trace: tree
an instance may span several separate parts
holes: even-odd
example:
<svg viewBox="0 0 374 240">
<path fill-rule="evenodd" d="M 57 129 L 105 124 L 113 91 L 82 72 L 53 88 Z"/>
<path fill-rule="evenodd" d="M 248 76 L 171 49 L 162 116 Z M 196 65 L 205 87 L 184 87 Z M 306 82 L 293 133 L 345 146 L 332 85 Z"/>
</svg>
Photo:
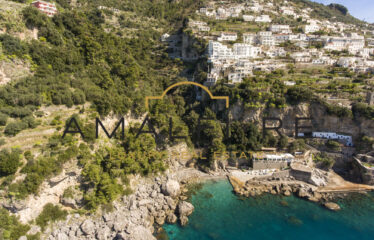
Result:
<svg viewBox="0 0 374 240">
<path fill-rule="evenodd" d="M 289 145 L 289 152 L 294 153 L 292 152 L 299 151 L 303 151 L 305 149 L 306 145 L 304 140 L 302 139 L 298 139 L 294 141 Z"/>
<path fill-rule="evenodd" d="M 14 174 L 17 170 L 20 164 L 20 157 L 21 151 L 18 149 L 12 149 L 11 153 L 10 151 L 6 149 L 5 149 L 1 151 L 0 152 L 0 177 Z"/>
<path fill-rule="evenodd" d="M 296 104 L 302 102 L 306 102 L 311 100 L 313 96 L 313 92 L 309 89 L 305 87 L 301 87 L 296 86 L 289 88 L 287 92 L 288 99 L 292 104 Z"/>
<path fill-rule="evenodd" d="M 279 140 L 278 143 L 278 147 L 281 149 L 283 149 L 287 147 L 288 145 L 288 137 L 284 135 L 282 135 Z"/>
<path fill-rule="evenodd" d="M 47 20 L 47 16 L 42 13 L 37 9 L 34 7 L 30 6 L 23 9 L 22 12 L 23 17 L 26 23 L 26 26 L 31 29 L 35 27 L 39 28 L 43 26 L 45 26 Z"/>
<path fill-rule="evenodd" d="M 318 154 L 313 155 L 313 159 L 316 164 L 320 167 L 324 169 L 329 169 L 334 165 L 335 161 L 332 157 L 328 156 L 327 153 L 323 152 Z"/>
<path fill-rule="evenodd" d="M 9 55 L 15 55 L 19 57 L 21 57 L 28 52 L 28 48 L 27 47 L 20 39 L 7 34 L 2 34 L 4 35 L 0 35 L 0 41 L 2 45 L 2 48 L 5 53 Z"/>
<path fill-rule="evenodd" d="M 341 12 L 343 15 L 347 15 L 348 13 L 348 9 L 344 6 L 340 4 L 332 3 L 327 6 L 331 9 L 339 10 L 337 11 Z"/>
<path fill-rule="evenodd" d="M 6 124 L 8 119 L 8 115 L 1 113 L 0 114 L 0 126 L 5 126 Z"/>
</svg>

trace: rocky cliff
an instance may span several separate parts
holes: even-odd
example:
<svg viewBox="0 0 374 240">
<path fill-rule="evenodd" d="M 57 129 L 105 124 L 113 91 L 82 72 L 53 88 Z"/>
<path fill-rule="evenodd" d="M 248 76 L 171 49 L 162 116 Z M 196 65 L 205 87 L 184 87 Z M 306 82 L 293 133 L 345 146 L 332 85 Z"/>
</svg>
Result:
<svg viewBox="0 0 374 240">
<path fill-rule="evenodd" d="M 359 137 L 361 134 L 374 137 L 374 121 L 363 118 L 356 119 L 345 117 L 344 119 L 337 116 L 328 114 L 325 106 L 317 103 L 309 104 L 306 103 L 293 106 L 289 106 L 284 108 L 270 108 L 266 109 L 260 108 L 248 108 L 244 107 L 244 104 L 239 102 L 231 107 L 230 110 L 233 120 L 236 120 L 246 122 L 254 122 L 262 129 L 263 118 L 278 118 L 282 120 L 283 127 L 279 130 L 284 134 L 290 136 L 294 136 L 295 132 L 295 118 L 311 118 L 311 121 L 300 121 L 299 126 L 311 125 L 313 131 L 318 131 L 339 132 L 351 135 L 355 138 Z M 278 126 L 280 122 L 274 121 L 268 121 L 267 126 Z"/>
</svg>

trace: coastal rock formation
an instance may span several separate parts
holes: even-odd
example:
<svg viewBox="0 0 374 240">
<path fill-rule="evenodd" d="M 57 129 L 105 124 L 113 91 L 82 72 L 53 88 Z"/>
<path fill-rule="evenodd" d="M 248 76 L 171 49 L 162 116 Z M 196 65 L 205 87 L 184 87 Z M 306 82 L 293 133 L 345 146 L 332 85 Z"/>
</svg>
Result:
<svg viewBox="0 0 374 240">
<path fill-rule="evenodd" d="M 136 180 L 136 186 L 134 186 L 134 193 L 116 201 L 113 204 L 114 211 L 110 212 L 105 212 L 99 217 L 95 215 L 87 216 L 82 216 L 78 214 L 69 215 L 65 221 L 61 221 L 54 224 L 53 228 L 48 228 L 44 234 L 42 239 L 115 239 L 148 240 L 154 240 L 155 238 L 152 233 L 160 226 L 166 222 L 172 224 L 178 222 L 178 216 L 182 227 L 188 223 L 188 216 L 193 212 L 194 208 L 192 204 L 185 201 L 179 200 L 182 190 L 178 181 L 169 179 L 165 177 L 157 177 L 153 179 L 146 179 L 140 178 Z"/>
<path fill-rule="evenodd" d="M 369 152 L 371 153 L 363 154 L 359 154 L 353 158 L 352 167 L 352 172 L 354 176 L 355 176 L 357 181 L 365 184 L 374 185 L 374 166 L 374 152 Z"/>
<path fill-rule="evenodd" d="M 244 184 L 234 177 L 229 177 L 230 181 L 233 186 L 234 190 L 236 194 L 248 197 L 252 197 L 260 195 L 264 193 L 277 194 L 281 194 L 285 196 L 289 196 L 293 194 L 301 198 L 314 202 L 321 202 L 329 197 L 327 193 L 322 194 L 317 191 L 317 187 L 313 185 L 299 181 L 297 181 L 292 178 L 280 178 L 258 179 L 254 178 L 244 183 Z"/>
<path fill-rule="evenodd" d="M 188 216 L 191 215 L 194 210 L 194 206 L 190 203 L 185 201 L 181 201 L 178 205 L 178 210 L 177 208 L 180 218 L 180 222 L 181 226 L 183 226 L 187 225 L 188 221 Z"/>
<path fill-rule="evenodd" d="M 335 203 L 331 202 L 328 202 L 324 204 L 325 207 L 330 210 L 335 211 L 339 211 L 341 209 L 339 205 Z"/>
<path fill-rule="evenodd" d="M 168 180 L 167 182 L 162 185 L 162 193 L 168 196 L 175 197 L 177 197 L 180 193 L 180 186 L 178 182 L 174 180 Z"/>
<path fill-rule="evenodd" d="M 180 216 L 187 216 L 191 215 L 194 210 L 194 206 L 190 203 L 185 201 L 181 201 L 178 205 L 178 212 Z"/>
</svg>

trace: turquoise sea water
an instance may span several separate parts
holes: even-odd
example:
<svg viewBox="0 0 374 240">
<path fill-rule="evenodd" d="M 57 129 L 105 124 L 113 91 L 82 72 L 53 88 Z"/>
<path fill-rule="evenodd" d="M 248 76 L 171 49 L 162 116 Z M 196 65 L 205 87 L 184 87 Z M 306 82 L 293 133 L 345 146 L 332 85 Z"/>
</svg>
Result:
<svg viewBox="0 0 374 240">
<path fill-rule="evenodd" d="M 183 228 L 178 225 L 166 225 L 164 228 L 170 240 L 217 240 L 262 239 L 307 240 L 311 239 L 316 240 L 335 239 L 344 240 L 348 239 L 367 240 L 374 240 L 374 194 L 364 195 L 356 194 L 338 202 L 343 209 L 339 212 L 333 212 L 313 203 L 293 197 L 288 197 L 265 195 L 255 198 L 242 198 L 233 194 L 231 186 L 227 181 L 207 182 L 191 199 L 195 209 L 194 213 L 190 216 L 188 225 Z"/>
</svg>

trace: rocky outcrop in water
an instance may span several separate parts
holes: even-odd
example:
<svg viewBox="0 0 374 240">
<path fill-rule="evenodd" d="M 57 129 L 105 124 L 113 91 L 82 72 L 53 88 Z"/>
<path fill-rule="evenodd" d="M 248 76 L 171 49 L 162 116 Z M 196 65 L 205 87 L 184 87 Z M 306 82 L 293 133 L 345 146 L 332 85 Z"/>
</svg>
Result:
<svg viewBox="0 0 374 240">
<path fill-rule="evenodd" d="M 339 211 L 341 209 L 339 205 L 335 203 L 331 202 L 328 202 L 324 204 L 325 207 L 330 210 L 335 211 Z"/>
<path fill-rule="evenodd" d="M 166 195 L 166 196 L 177 197 L 180 193 L 180 186 L 178 182 L 174 180 L 168 180 L 163 184 L 162 185 L 162 193 Z"/>
<path fill-rule="evenodd" d="M 185 201 L 181 201 L 178 205 L 178 211 L 180 218 L 180 222 L 182 226 L 185 226 L 188 222 L 188 216 L 191 215 L 194 210 L 194 206 L 190 203 Z"/>
</svg>

